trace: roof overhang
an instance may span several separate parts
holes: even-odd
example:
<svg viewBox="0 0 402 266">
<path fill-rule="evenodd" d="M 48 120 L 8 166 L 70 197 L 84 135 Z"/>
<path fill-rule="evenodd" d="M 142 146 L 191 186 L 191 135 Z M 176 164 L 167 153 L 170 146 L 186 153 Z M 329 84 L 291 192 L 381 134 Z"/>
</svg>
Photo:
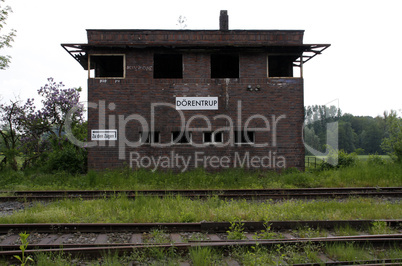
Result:
<svg viewBox="0 0 402 266">
<path fill-rule="evenodd" d="M 188 44 L 176 44 L 156 45 L 149 44 L 145 45 L 121 43 L 123 44 L 115 43 L 111 44 L 60 44 L 74 59 L 78 61 L 86 71 L 88 68 L 88 55 L 92 54 L 97 52 L 95 51 L 133 49 L 173 49 L 177 51 L 184 50 L 208 50 L 212 51 L 214 50 L 237 51 L 242 50 L 252 52 L 252 51 L 285 56 L 294 56 L 294 66 L 300 66 L 307 62 L 317 55 L 321 54 L 326 49 L 331 45 L 329 44 L 311 44 L 289 45 L 252 45 L 248 46 L 244 44 L 240 46 L 234 45 L 227 45 L 223 46 L 218 44 L 216 45 L 211 44 L 207 46 L 194 45 Z"/>
</svg>

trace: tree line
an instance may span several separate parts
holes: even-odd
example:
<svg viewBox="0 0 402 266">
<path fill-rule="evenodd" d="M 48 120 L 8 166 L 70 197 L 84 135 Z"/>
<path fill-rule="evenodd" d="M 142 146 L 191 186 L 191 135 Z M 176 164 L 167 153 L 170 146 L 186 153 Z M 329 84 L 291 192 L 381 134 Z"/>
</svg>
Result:
<svg viewBox="0 0 402 266">
<path fill-rule="evenodd" d="M 369 116 L 355 116 L 348 113 L 342 114 L 341 109 L 334 106 L 315 105 L 304 107 L 305 118 L 304 137 L 305 143 L 318 151 L 324 152 L 326 149 L 326 144 L 331 136 L 331 132 L 328 132 L 327 127 L 332 123 L 337 123 L 337 127 L 338 149 L 350 153 L 354 152 L 358 154 L 375 154 L 382 155 L 389 154 L 394 157 L 397 158 L 402 149 L 402 122 L 396 111 L 384 112 L 382 116 L 373 117 Z"/>
</svg>

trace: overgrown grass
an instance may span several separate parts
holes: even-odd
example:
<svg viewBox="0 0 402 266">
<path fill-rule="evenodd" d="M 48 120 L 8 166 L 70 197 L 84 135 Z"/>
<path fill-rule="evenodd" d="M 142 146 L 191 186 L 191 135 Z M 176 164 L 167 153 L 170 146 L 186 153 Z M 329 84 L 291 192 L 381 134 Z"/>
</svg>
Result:
<svg viewBox="0 0 402 266">
<path fill-rule="evenodd" d="M 343 261 L 358 261 L 382 259 L 400 259 L 402 256 L 402 250 L 398 245 L 392 246 L 388 248 L 381 247 L 379 248 L 375 248 L 370 245 L 366 245 L 362 246 L 352 242 L 350 243 L 343 243 L 327 244 L 323 250 L 326 255 L 330 258 L 334 260 Z"/>
<path fill-rule="evenodd" d="M 336 200 L 314 201 L 291 200 L 280 202 L 257 202 L 221 200 L 215 197 L 204 201 L 185 198 L 179 196 L 166 198 L 148 197 L 138 197 L 135 201 L 122 196 L 114 198 L 85 201 L 67 199 L 45 205 L 37 203 L 32 207 L 16 212 L 12 215 L 0 218 L 0 223 L 119 223 L 164 222 L 186 222 L 213 221 L 262 221 L 285 220 L 334 220 L 357 219 L 402 219 L 402 205 L 399 201 L 394 203 L 384 200 L 365 198 L 354 198 L 341 201 Z"/>
<path fill-rule="evenodd" d="M 116 266 L 131 265 L 135 261 L 134 265 L 179 265 L 180 255 L 176 254 L 173 249 L 164 250 L 159 248 L 147 248 L 140 252 L 140 251 L 134 249 L 132 253 L 122 256 L 115 253 L 107 253 L 96 259 L 90 260 L 78 257 L 73 258 L 69 255 L 61 253 L 38 253 L 35 258 L 35 265 L 46 266 L 78 266 L 82 265 L 93 266 L 102 266 L 100 265 Z"/>
<path fill-rule="evenodd" d="M 189 258 L 191 259 L 192 265 L 196 266 L 213 265 L 222 265 L 222 255 L 218 250 L 210 248 L 211 247 L 195 247 L 190 249 L 189 254 Z"/>
<path fill-rule="evenodd" d="M 343 261 L 347 261 L 368 260 L 372 260 L 376 258 L 373 255 L 368 252 L 368 248 L 366 247 L 361 247 L 352 242 L 351 243 L 331 244 L 326 247 L 326 253 L 328 257 L 334 260 Z"/>
<path fill-rule="evenodd" d="M 369 229 L 369 233 L 372 234 L 392 234 L 396 233 L 396 230 L 394 230 L 390 227 L 388 226 L 386 222 L 382 221 L 375 221 L 377 222 L 373 222 L 373 223 Z"/>
<path fill-rule="evenodd" d="M 322 237 L 326 237 L 328 234 L 329 233 L 325 230 L 317 228 L 317 229 L 312 228 L 303 226 L 299 228 L 295 231 L 294 232 L 298 237 L 303 238 L 307 238 Z"/>
<path fill-rule="evenodd" d="M 258 172 L 239 169 L 232 169 L 220 172 L 211 173 L 198 169 L 183 173 L 161 172 L 153 172 L 141 169 L 134 171 L 128 168 L 95 172 L 90 170 L 87 175 L 73 175 L 61 172 L 53 174 L 45 174 L 34 172 L 21 172 L 6 171 L 0 172 L 0 187 L 4 190 L 56 190 L 73 189 L 96 190 L 133 190 L 156 189 L 226 189 L 249 188 L 294 188 L 317 187 L 351 187 L 402 186 L 402 164 L 391 163 L 377 164 L 364 161 L 349 167 L 320 171 L 312 171 L 300 172 L 295 169 L 289 169 L 280 173 L 273 171 Z"/>
<path fill-rule="evenodd" d="M 233 254 L 236 259 L 243 265 L 290 265 L 302 263 L 322 263 L 321 259 L 319 258 L 319 254 L 321 249 L 321 245 L 316 245 L 309 243 L 294 245 L 286 245 L 278 244 L 270 248 L 265 247 L 257 245 L 249 248 L 238 248 Z"/>
<path fill-rule="evenodd" d="M 357 229 L 352 227 L 348 224 L 347 225 L 336 227 L 335 234 L 339 236 L 347 236 L 358 235 L 358 231 Z"/>
<path fill-rule="evenodd" d="M 100 258 L 92 260 L 85 260 L 81 258 L 73 258 L 65 254 L 40 253 L 35 256 L 35 265 L 52 266 L 63 266 L 84 265 L 92 266 L 109 265 L 142 265 L 179 265 L 184 261 L 189 262 L 193 265 L 227 265 L 225 259 L 232 258 L 244 265 L 290 265 L 300 263 L 322 263 L 319 255 L 323 253 L 327 256 L 334 260 L 355 262 L 360 260 L 385 259 L 400 259 L 402 256 L 402 251 L 397 245 L 386 248 L 382 247 L 376 248 L 369 245 L 362 246 L 352 243 L 342 243 L 321 245 L 306 243 L 297 245 L 284 245 L 278 244 L 270 248 L 258 245 L 249 247 L 238 247 L 231 250 L 229 255 L 222 250 L 205 247 L 195 247 L 189 250 L 189 254 L 183 257 L 172 249 L 165 250 L 156 248 L 150 248 L 139 251 L 134 249 L 132 253 L 123 256 L 119 256 L 115 254 L 106 254 Z M 0 260 L 1 265 L 7 265 L 6 260 Z"/>
</svg>

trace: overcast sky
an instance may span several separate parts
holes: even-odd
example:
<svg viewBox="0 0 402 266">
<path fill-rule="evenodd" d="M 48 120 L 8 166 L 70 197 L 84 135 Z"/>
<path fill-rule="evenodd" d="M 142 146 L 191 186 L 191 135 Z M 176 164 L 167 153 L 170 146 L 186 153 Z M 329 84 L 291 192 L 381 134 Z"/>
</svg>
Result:
<svg viewBox="0 0 402 266">
<path fill-rule="evenodd" d="M 67 1 L 49 0 L 6 0 L 1 6 L 10 5 L 14 12 L 9 17 L 6 28 L 2 30 L 0 34 L 6 33 L 9 27 L 18 31 L 12 48 L 0 50 L 0 54 L 12 55 L 12 62 L 8 70 L 0 70 L 0 95 L 2 103 L 19 96 L 24 102 L 29 96 L 37 98 L 37 90 L 46 83 L 48 77 L 53 77 L 57 81 L 62 81 L 68 87 L 83 87 L 82 100 L 87 100 L 87 73 L 59 44 L 64 43 L 87 43 L 86 29 L 178 29 L 177 20 L 181 14 L 187 18 L 187 29 L 219 29 L 219 10 L 228 10 L 229 20 L 229 29 L 277 29 L 304 30 L 304 44 L 332 44 L 323 53 L 304 65 L 305 105 L 334 103 L 339 105 L 343 112 L 359 116 L 367 115 L 372 116 L 382 115 L 385 110 L 400 110 L 402 106 L 401 70 L 402 54 L 400 50 L 402 42 L 402 18 L 399 0 L 372 1 L 368 0 L 347 0 L 326 1 L 318 0 L 232 1 L 206 0 L 202 1 L 156 0 L 137 1 L 109 0 L 71 0 Z"/>
</svg>

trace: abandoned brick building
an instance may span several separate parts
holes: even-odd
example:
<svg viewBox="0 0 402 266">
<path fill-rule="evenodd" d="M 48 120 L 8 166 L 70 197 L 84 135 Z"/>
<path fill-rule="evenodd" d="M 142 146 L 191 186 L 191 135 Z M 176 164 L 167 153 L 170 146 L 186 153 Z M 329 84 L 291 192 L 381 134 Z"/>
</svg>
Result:
<svg viewBox="0 0 402 266">
<path fill-rule="evenodd" d="M 329 44 L 303 44 L 303 30 L 229 30 L 227 11 L 220 11 L 220 30 L 87 30 L 88 44 L 61 44 L 88 72 L 88 128 L 89 134 L 88 165 L 90 169 L 114 168 L 126 165 L 136 168 L 183 171 L 199 167 L 210 169 L 223 169 L 237 167 L 249 169 L 276 169 L 292 167 L 304 169 L 304 147 L 302 137 L 304 114 L 303 91 L 303 68 L 305 63 L 327 48 Z"/>
</svg>

